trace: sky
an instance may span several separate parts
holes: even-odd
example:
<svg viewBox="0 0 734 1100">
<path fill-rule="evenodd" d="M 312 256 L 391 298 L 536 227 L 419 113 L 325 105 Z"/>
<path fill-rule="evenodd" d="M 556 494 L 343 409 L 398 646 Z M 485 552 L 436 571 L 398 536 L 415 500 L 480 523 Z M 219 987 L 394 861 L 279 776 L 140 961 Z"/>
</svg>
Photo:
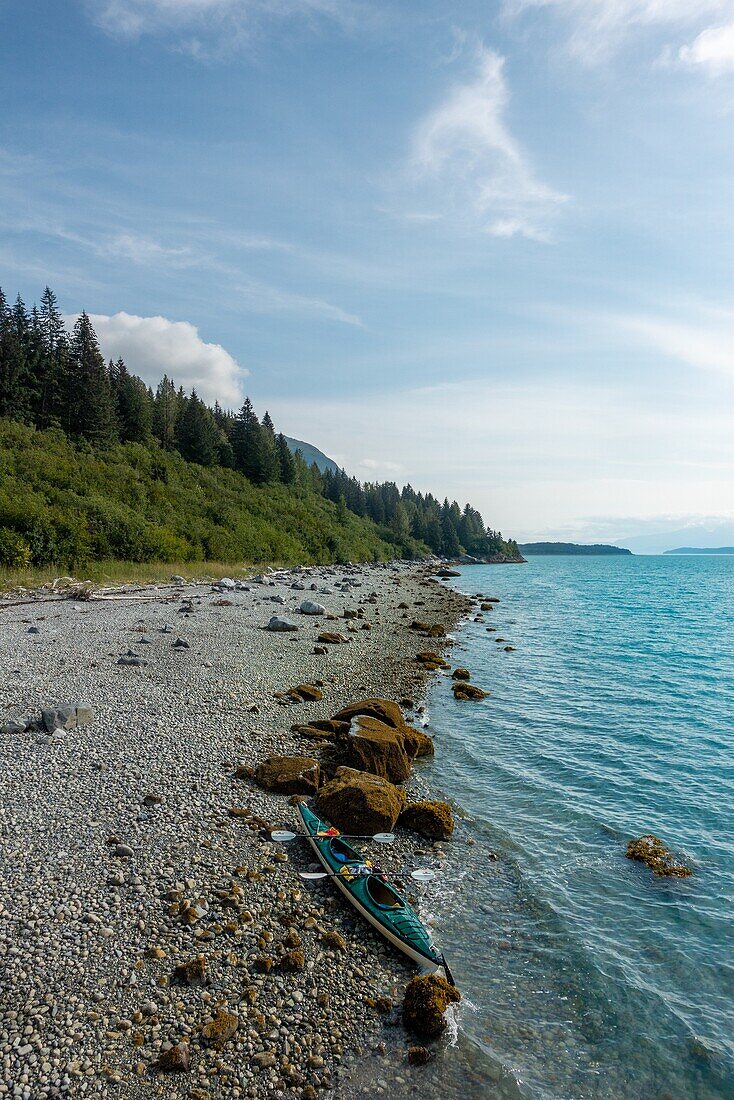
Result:
<svg viewBox="0 0 734 1100">
<path fill-rule="evenodd" d="M 734 543 L 734 0 L 144 0 L 0 0 L 0 287 L 32 304 L 50 284 L 70 318 L 84 308 L 92 317 L 103 350 L 155 385 L 164 372 L 209 400 L 237 408 L 245 392 L 285 433 L 314 443 L 362 480 L 392 480 L 472 504 L 505 536 L 621 542 L 637 550 Z"/>
</svg>

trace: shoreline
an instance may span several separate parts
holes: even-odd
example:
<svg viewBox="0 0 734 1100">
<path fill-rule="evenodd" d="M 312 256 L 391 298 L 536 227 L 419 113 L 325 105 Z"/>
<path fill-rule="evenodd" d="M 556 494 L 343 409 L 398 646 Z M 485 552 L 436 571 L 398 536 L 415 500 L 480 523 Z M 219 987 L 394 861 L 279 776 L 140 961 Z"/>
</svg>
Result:
<svg viewBox="0 0 734 1100">
<path fill-rule="evenodd" d="M 53 703 L 89 703 L 95 712 L 91 724 L 50 736 L 29 731 L 1 736 L 0 813 L 6 848 L 0 896 L 0 937 L 8 958 L 0 1008 L 0 1050 L 5 1074 L 0 1096 L 94 1095 L 187 1097 L 309 1095 L 338 1085 L 341 1060 L 379 1042 L 386 1018 L 365 1003 L 366 993 L 398 1003 L 414 969 L 327 889 L 301 887 L 288 862 L 307 863 L 293 848 L 278 851 L 230 809 L 244 809 L 273 826 L 296 824 L 288 799 L 232 778 L 237 766 L 253 767 L 268 755 L 306 752 L 290 725 L 327 717 L 346 704 L 371 696 L 420 702 L 430 675 L 414 661 L 422 639 L 407 628 L 415 611 L 452 629 L 469 610 L 469 600 L 429 577 L 433 567 L 402 564 L 311 568 L 274 574 L 278 582 L 222 593 L 207 583 L 143 590 L 150 600 L 36 602 L 0 609 L 0 664 L 8 672 L 0 723 L 28 716 Z M 294 580 L 333 590 L 318 596 L 336 615 L 362 607 L 371 629 L 352 632 L 349 643 L 312 653 L 324 617 L 297 616 L 299 631 L 277 635 L 261 629 L 272 614 L 292 609 L 307 592 L 289 591 Z M 300 940 L 305 964 L 297 973 L 257 973 L 253 960 L 291 932 Z M 190 1040 L 191 1068 L 184 1074 L 151 1074 L 151 1066 L 167 1044 Z M 388 871 L 432 845 L 399 828 L 397 844 L 380 858 Z M 225 1041 L 204 1045 L 199 1030 L 220 1008 L 237 1017 L 237 1030 Z M 299 682 L 323 679 L 323 700 L 286 706 L 272 696 Z M 201 954 L 207 959 L 208 985 L 172 985 L 173 967 Z M 150 663 L 141 667 L 119 667 L 116 662 L 129 649 Z M 199 916 L 188 926 L 175 911 L 184 902 Z M 189 648 L 171 647 L 180 633 Z M 116 857 L 118 843 L 134 854 Z M 354 585 L 336 592 L 344 577 Z M 192 613 L 180 612 L 190 596 Z M 443 650 L 445 638 L 429 645 Z"/>
</svg>

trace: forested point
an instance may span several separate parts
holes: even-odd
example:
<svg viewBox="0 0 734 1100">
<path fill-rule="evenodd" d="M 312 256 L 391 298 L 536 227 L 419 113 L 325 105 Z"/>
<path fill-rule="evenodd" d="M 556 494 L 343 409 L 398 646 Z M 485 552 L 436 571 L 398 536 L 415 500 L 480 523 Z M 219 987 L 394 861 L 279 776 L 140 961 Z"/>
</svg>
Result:
<svg viewBox="0 0 734 1100">
<path fill-rule="evenodd" d="M 362 483 L 342 470 L 322 472 L 292 451 L 267 412 L 259 419 L 248 397 L 238 412 L 204 404 L 194 390 L 187 394 L 165 375 L 153 390 L 121 360 L 105 362 L 89 316 L 83 311 L 69 333 L 52 291 L 48 288 L 29 312 L 19 295 L 11 307 L 0 288 L 0 565 L 11 568 L 56 564 L 67 567 L 113 558 L 135 561 L 237 561 L 325 562 L 423 556 L 430 551 L 447 556 L 519 558 L 516 544 L 487 527 L 477 510 L 391 483 Z"/>
</svg>

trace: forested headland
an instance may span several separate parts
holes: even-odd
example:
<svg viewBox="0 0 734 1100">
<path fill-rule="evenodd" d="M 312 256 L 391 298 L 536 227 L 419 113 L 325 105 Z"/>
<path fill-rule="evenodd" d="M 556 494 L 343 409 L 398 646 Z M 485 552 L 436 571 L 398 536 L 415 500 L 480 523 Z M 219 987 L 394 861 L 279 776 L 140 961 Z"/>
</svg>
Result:
<svg viewBox="0 0 734 1100">
<path fill-rule="evenodd" d="M 178 561 L 324 562 L 419 557 L 431 551 L 443 555 L 517 559 L 517 545 L 486 526 L 478 510 L 392 483 L 362 483 L 342 470 L 322 472 L 291 449 L 266 412 L 260 419 L 247 398 L 238 412 L 204 403 L 195 391 L 187 393 L 164 374 L 154 390 L 123 363 L 104 360 L 89 316 L 83 311 L 68 332 L 53 292 L 48 287 L 30 311 L 19 296 L 11 306 L 0 288 L 0 566 L 15 569 L 52 564 L 71 568 L 86 562 L 119 559 L 137 562 Z"/>
</svg>

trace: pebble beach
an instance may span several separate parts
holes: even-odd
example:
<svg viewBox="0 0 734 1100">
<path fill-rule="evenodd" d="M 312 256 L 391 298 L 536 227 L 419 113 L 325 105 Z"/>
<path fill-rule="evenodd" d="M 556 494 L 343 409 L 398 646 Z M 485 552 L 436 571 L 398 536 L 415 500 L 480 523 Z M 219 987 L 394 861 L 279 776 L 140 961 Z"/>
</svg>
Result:
<svg viewBox="0 0 734 1100">
<path fill-rule="evenodd" d="M 0 832 L 0 1096 L 37 1100 L 53 1097 L 307 1097 L 352 1095 L 342 1064 L 366 1051 L 379 1051 L 415 968 L 386 944 L 327 884 L 305 885 L 296 873 L 312 861 L 300 840 L 278 846 L 268 839 L 268 827 L 297 828 L 297 812 L 287 798 L 235 777 L 272 755 L 308 752 L 291 726 L 325 718 L 358 699 L 376 696 L 402 702 L 407 718 L 419 726 L 422 692 L 428 673 L 414 661 L 421 644 L 408 626 L 414 615 L 452 627 L 467 610 L 467 599 L 437 583 L 424 567 L 400 563 L 386 566 L 321 567 L 275 573 L 223 587 L 209 580 L 112 592 L 86 600 L 48 591 L 9 595 L 0 601 Z M 399 829 L 396 845 L 378 852 L 384 869 L 399 871 L 408 861 L 440 862 L 443 847 Z M 41 712 L 64 705 L 89 708 L 89 719 L 68 729 L 44 728 Z M 296 702 L 281 693 L 302 682 L 318 684 L 322 699 Z M 287 616 L 298 628 L 284 633 L 264 629 L 273 615 Z M 320 601 L 327 614 L 298 614 L 303 596 Z M 343 631 L 344 644 L 317 645 L 323 630 Z M 405 1058 L 397 1073 L 420 1076 Z"/>
</svg>

